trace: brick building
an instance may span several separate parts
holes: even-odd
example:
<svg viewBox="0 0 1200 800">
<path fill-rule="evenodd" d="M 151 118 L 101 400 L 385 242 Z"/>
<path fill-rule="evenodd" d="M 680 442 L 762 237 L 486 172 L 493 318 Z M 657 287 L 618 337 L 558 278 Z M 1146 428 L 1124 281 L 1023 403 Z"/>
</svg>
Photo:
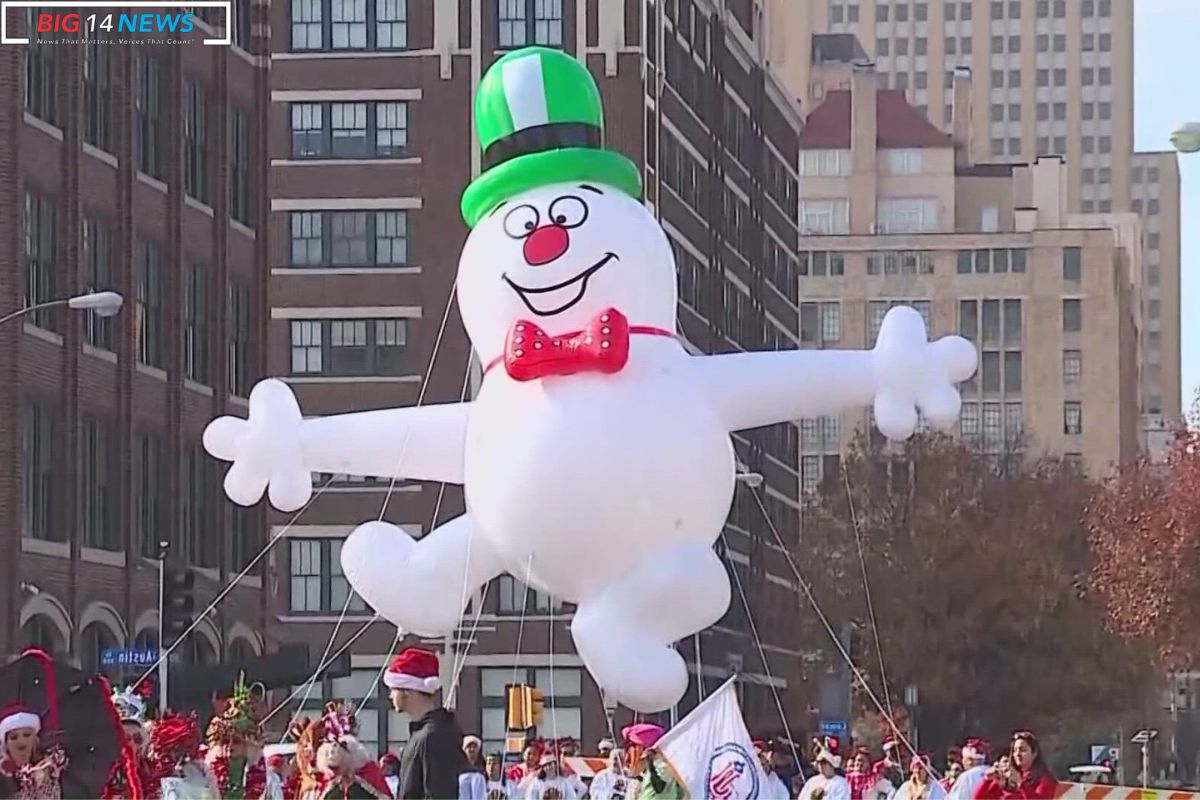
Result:
<svg viewBox="0 0 1200 800">
<path fill-rule="evenodd" d="M 643 164 L 648 201 L 672 239 L 680 269 L 680 327 L 690 347 L 703 352 L 796 345 L 799 333 L 795 249 L 799 110 L 764 67 L 751 3 L 525 0 L 438 2 L 296 0 L 272 5 L 270 291 L 267 369 L 291 382 L 307 415 L 461 398 L 476 378 L 450 291 L 465 230 L 457 209 L 461 191 L 479 169 L 479 152 L 471 137 L 471 94 L 484 70 L 504 50 L 528 44 L 559 46 L 586 61 L 598 80 L 605 103 L 608 144 Z M 275 518 L 287 535 L 271 554 L 272 615 L 280 640 L 308 642 L 311 651 L 340 647 L 354 636 L 351 677 L 320 682 L 307 703 L 313 709 L 325 698 L 362 699 L 362 739 L 372 745 L 396 747 L 408 735 L 376 681 L 396 632 L 352 597 L 337 562 L 342 541 L 355 525 L 380 516 L 420 534 L 462 511 L 461 491 L 432 485 L 345 480 L 344 476 L 316 476 L 317 498 L 300 519 Z M 503 742 L 503 688 L 516 677 L 542 687 L 554 712 L 541 733 L 582 736 L 589 748 L 608 731 L 605 703 L 570 646 L 570 609 L 503 576 L 472 604 L 464 628 L 452 642 L 437 641 L 448 681 L 456 659 L 464 659 L 456 697 L 459 720 L 494 749 Z M 791 712 L 801 711 L 798 589 L 751 494 L 741 487 L 726 532 L 726 558 L 736 575 L 733 608 L 724 622 L 680 647 L 709 690 L 735 670 L 745 675 L 744 706 L 752 726 L 779 729 L 773 686 Z M 784 424 L 736 438 L 739 459 L 764 481 L 759 493 L 787 542 L 799 534 L 798 428 Z M 737 585 L 745 591 L 767 658 L 757 648 Z M 694 679 L 683 712 L 701 690 Z"/>
<path fill-rule="evenodd" d="M 201 432 L 210 417 L 245 406 L 248 389 L 261 373 L 266 251 L 262 138 L 267 73 L 251 39 L 250 3 L 243 4 L 232 22 L 234 47 L 205 47 L 198 40 L 215 32 L 208 22 L 198 24 L 187 45 L 147 44 L 132 46 L 39 41 L 0 50 L 0 314 L 93 289 L 118 290 L 127 300 L 120 316 L 106 320 L 60 309 L 35 312 L 0 327 L 0 564 L 0 653 L 33 643 L 94 669 L 105 647 L 156 646 L 159 541 L 170 542 L 169 560 L 197 572 L 196 607 L 201 609 L 257 550 L 266 523 L 261 511 L 234 511 L 221 495 L 218 468 L 200 448 Z M 265 602 L 259 575 L 251 575 L 198 627 L 179 657 L 199 663 L 262 652 Z M 29 29 L 23 14 L 10 8 L 9 32 Z"/>
</svg>

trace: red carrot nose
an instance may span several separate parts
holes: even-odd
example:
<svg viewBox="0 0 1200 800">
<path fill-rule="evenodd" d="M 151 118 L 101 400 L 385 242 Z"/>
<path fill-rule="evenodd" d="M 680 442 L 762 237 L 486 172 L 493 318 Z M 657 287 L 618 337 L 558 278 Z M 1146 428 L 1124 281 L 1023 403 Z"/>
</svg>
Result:
<svg viewBox="0 0 1200 800">
<path fill-rule="evenodd" d="M 527 263 L 532 266 L 539 266 L 547 264 L 562 256 L 569 247 L 569 235 L 565 228 L 555 225 L 547 225 L 537 229 L 526 238 L 523 248 L 523 254 Z"/>
</svg>

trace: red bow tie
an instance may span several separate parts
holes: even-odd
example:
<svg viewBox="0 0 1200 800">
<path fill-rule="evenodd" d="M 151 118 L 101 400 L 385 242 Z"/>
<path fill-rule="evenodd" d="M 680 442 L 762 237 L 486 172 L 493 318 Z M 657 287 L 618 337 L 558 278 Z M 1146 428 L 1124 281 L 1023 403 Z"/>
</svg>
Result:
<svg viewBox="0 0 1200 800">
<path fill-rule="evenodd" d="M 551 337 L 536 324 L 523 320 L 517 322 L 508 334 L 503 355 L 489 364 L 488 369 L 503 361 L 508 376 L 518 381 L 528 381 L 551 376 L 563 376 L 584 372 L 616 373 L 626 365 L 629 353 L 629 338 L 631 334 L 646 334 L 672 337 L 672 332 L 649 326 L 629 326 L 626 316 L 611 307 L 597 315 L 582 331 Z"/>
</svg>

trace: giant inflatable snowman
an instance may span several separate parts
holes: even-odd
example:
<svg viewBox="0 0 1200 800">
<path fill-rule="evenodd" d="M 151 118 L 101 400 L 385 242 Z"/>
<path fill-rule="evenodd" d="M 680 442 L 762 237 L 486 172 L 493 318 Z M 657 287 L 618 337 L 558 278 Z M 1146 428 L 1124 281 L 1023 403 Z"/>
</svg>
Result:
<svg viewBox="0 0 1200 800">
<path fill-rule="evenodd" d="M 264 380 L 251 393 L 249 419 L 219 418 L 204 433 L 208 452 L 232 463 L 224 485 L 231 500 L 254 504 L 264 493 L 283 511 L 301 507 L 311 497 L 312 471 L 464 484 L 468 512 L 418 539 L 385 522 L 368 522 L 351 533 L 342 550 L 342 568 L 356 591 L 376 610 L 405 631 L 432 636 L 449 633 L 460 623 L 465 598 L 505 571 L 577 608 L 571 628 L 578 652 L 601 687 L 636 711 L 653 712 L 670 707 L 684 694 L 689 676 L 672 643 L 719 621 L 731 601 L 728 574 L 713 548 L 732 503 L 736 465 L 729 432 L 825 414 L 873 402 L 879 429 L 893 439 L 912 434 L 919 409 L 933 423 L 952 424 L 961 406 L 955 385 L 974 373 L 974 346 L 957 336 L 929 342 L 920 316 L 910 307 L 895 308 L 884 318 L 875 349 L 690 355 L 676 336 L 676 272 L 669 240 L 640 200 L 640 169 L 623 155 L 603 148 L 601 103 L 597 86 L 583 65 L 558 50 L 531 47 L 509 53 L 490 67 L 479 87 L 475 111 L 485 170 L 465 191 L 461 208 L 471 231 L 460 260 L 456 290 L 465 327 L 485 372 L 475 401 L 304 419 L 290 390 L 281 381 Z"/>
</svg>

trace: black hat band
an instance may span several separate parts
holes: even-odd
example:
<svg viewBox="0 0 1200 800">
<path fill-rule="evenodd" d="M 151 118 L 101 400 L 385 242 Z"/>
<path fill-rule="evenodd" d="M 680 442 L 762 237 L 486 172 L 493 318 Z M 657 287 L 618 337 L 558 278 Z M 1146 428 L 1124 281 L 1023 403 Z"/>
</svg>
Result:
<svg viewBox="0 0 1200 800">
<path fill-rule="evenodd" d="M 600 149 L 603 144 L 603 133 L 600 127 L 587 123 L 552 123 L 526 128 L 515 132 L 494 142 L 484 150 L 482 162 L 483 169 L 488 170 L 517 157 L 534 153 L 567 148 L 579 148 Z"/>
</svg>

